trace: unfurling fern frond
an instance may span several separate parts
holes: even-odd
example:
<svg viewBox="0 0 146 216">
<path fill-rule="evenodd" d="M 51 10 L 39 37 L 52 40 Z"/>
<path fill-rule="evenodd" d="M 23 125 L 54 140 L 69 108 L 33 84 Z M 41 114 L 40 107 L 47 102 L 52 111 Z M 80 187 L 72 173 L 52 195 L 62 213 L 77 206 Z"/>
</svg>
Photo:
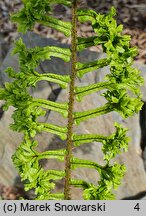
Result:
<svg viewBox="0 0 146 216">
<path fill-rule="evenodd" d="M 12 20 L 18 23 L 18 30 L 24 33 L 29 29 L 33 28 L 36 22 L 50 27 L 62 32 L 67 36 L 71 36 L 71 49 L 52 46 L 43 47 L 27 48 L 20 38 L 16 43 L 12 54 L 18 54 L 19 58 L 20 70 L 18 72 L 11 68 L 6 69 L 9 77 L 13 78 L 13 83 L 5 83 L 5 88 L 0 89 L 0 99 L 5 100 L 3 109 L 7 110 L 10 105 L 16 108 L 12 116 L 14 121 L 10 128 L 25 134 L 22 142 L 16 151 L 12 158 L 14 163 L 20 174 L 22 180 L 25 181 L 25 190 L 35 189 L 36 199 L 71 199 L 70 188 L 72 186 L 83 189 L 83 198 L 92 200 L 107 199 L 114 199 L 113 189 L 117 189 L 126 170 L 125 166 L 111 162 L 116 155 L 127 150 L 129 140 L 126 135 L 127 130 L 117 123 L 115 123 L 115 132 L 107 137 L 101 134 L 85 134 L 74 133 L 72 128 L 84 121 L 114 111 L 118 112 L 124 119 L 138 112 L 142 108 L 140 85 L 143 85 L 143 79 L 140 75 L 140 71 L 132 67 L 133 59 L 137 53 L 136 47 L 132 48 L 129 46 L 130 37 L 122 34 L 122 25 L 118 25 L 113 17 L 116 13 L 115 9 L 111 8 L 110 13 L 106 15 L 97 13 L 92 10 L 77 9 L 77 0 L 69 1 L 71 0 L 23 0 L 24 7 L 18 12 L 12 16 Z M 65 88 L 69 87 L 69 99 L 63 103 L 55 102 L 38 98 L 33 98 L 29 92 L 30 86 L 35 87 L 36 83 L 42 80 L 57 83 L 61 88 Z M 101 165 L 94 161 L 81 159 L 74 156 L 72 152 L 72 148 L 78 148 L 81 144 L 99 142 L 102 144 L 103 157 L 105 164 Z M 36 150 L 38 143 L 35 139 L 36 134 L 42 131 L 52 133 L 58 136 L 67 143 L 66 148 L 46 151 L 41 153 Z M 36 69 L 40 62 L 46 60 L 51 60 L 51 57 L 60 58 L 66 62 L 71 62 L 71 75 L 63 75 L 55 74 L 48 70 L 48 73 L 43 74 L 39 74 Z M 97 107 L 91 110 L 87 110 L 83 112 L 74 112 L 74 100 L 81 101 L 87 95 L 100 91 L 104 91 L 103 95 L 107 101 L 102 107 Z M 78 87 L 75 82 L 76 78 L 81 78 L 86 74 L 109 65 L 109 73 L 103 82 Z M 77 62 L 77 52 L 85 49 L 91 46 L 97 46 L 102 45 L 103 50 L 106 54 L 105 58 L 84 63 Z M 100 176 L 96 184 L 91 183 L 82 179 L 78 179 L 72 178 L 71 171 L 78 168 L 86 168 L 96 170 Z M 72 23 L 57 19 L 51 15 L 51 6 L 54 4 L 62 4 L 68 7 L 72 7 Z M 46 109 L 57 112 L 69 120 L 66 126 L 55 125 L 38 121 L 38 117 L 44 116 Z M 77 37 L 77 17 L 80 22 L 91 22 L 95 35 L 88 38 Z M 65 170 L 52 169 L 44 170 L 38 162 L 43 159 L 55 159 L 61 162 L 65 162 Z M 54 193 L 53 191 L 56 185 L 56 180 L 65 179 L 64 189 L 64 193 Z"/>
</svg>

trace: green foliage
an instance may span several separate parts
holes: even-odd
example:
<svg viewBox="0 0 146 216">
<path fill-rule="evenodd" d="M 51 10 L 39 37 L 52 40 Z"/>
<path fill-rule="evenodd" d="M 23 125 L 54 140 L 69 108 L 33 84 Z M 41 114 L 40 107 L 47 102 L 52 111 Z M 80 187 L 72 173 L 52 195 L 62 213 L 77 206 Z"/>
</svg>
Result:
<svg viewBox="0 0 146 216">
<path fill-rule="evenodd" d="M 112 188 L 117 189 L 117 188 L 121 183 L 121 178 L 122 178 L 125 171 L 125 166 L 123 165 L 115 164 L 112 166 L 107 165 L 104 170 L 101 171 L 101 179 L 98 183 L 98 186 L 94 185 L 91 184 L 88 188 L 84 189 L 84 191 L 83 195 L 84 199 L 89 200 L 111 200 L 115 199 L 114 193 L 113 195 L 111 192 Z"/>
<path fill-rule="evenodd" d="M 12 21 L 17 22 L 18 24 L 18 31 L 25 33 L 28 29 L 32 29 L 37 21 L 39 23 L 44 23 L 53 28 L 58 30 L 62 32 L 67 36 L 69 36 L 70 35 L 71 25 L 70 23 L 59 20 L 50 16 L 49 17 L 46 15 L 50 15 L 51 11 L 51 8 L 48 2 L 48 0 L 23 0 L 24 7 L 18 12 L 12 16 Z M 63 0 L 51 0 L 50 3 L 51 4 L 57 3 L 59 4 L 63 4 L 69 6 L 71 5 L 71 2 L 68 0 L 67 1 Z"/>
<path fill-rule="evenodd" d="M 71 61 L 73 52 L 69 49 L 51 46 L 43 47 L 27 48 L 20 38 L 15 44 L 13 54 L 17 54 L 19 58 L 19 67 L 20 71 L 16 71 L 12 68 L 7 68 L 6 73 L 14 80 L 10 83 L 5 83 L 5 88 L 0 88 L 0 99 L 6 101 L 2 108 L 6 111 L 10 105 L 16 108 L 12 116 L 14 121 L 11 127 L 14 130 L 25 133 L 22 143 L 20 144 L 12 158 L 14 163 L 20 174 L 21 178 L 25 184 L 25 190 L 35 189 L 36 199 L 64 199 L 64 193 L 54 193 L 55 181 L 66 178 L 66 174 L 64 170 L 44 170 L 38 162 L 42 159 L 55 159 L 61 162 L 66 161 L 67 150 L 65 149 L 40 152 L 36 150 L 38 143 L 35 139 L 37 133 L 44 131 L 58 135 L 63 140 L 67 140 L 68 135 L 68 126 L 64 127 L 57 125 L 47 123 L 39 122 L 37 117 L 44 116 L 47 109 L 60 113 L 64 118 L 68 118 L 69 105 L 70 101 L 62 103 L 55 102 L 32 97 L 29 92 L 30 87 L 35 87 L 36 83 L 42 80 L 57 83 L 62 88 L 66 88 L 72 84 L 71 75 L 60 75 L 51 73 L 39 74 L 36 69 L 42 60 L 51 60 L 51 56 L 60 58 L 66 62 Z M 75 62 L 76 66 L 75 71 L 77 76 L 75 78 L 84 76 L 84 74 L 108 66 L 110 73 L 106 76 L 104 81 L 102 82 L 80 87 L 76 86 L 71 86 L 76 99 L 80 102 L 84 96 L 104 89 L 103 95 L 107 101 L 102 107 L 98 107 L 92 110 L 88 110 L 83 112 L 73 112 L 74 123 L 77 124 L 88 119 L 114 111 L 118 112 L 123 118 L 127 118 L 140 110 L 142 106 L 140 87 L 143 83 L 143 79 L 140 75 L 140 71 L 132 67 L 133 59 L 137 53 L 136 47 L 132 48 L 129 46 L 130 36 L 122 34 L 122 25 L 118 25 L 113 17 L 117 12 L 112 7 L 108 15 L 97 14 L 95 11 L 79 9 L 77 13 L 79 22 L 90 21 L 96 35 L 88 38 L 77 37 L 77 49 L 80 51 L 91 46 L 102 45 L 103 50 L 106 54 L 106 58 L 85 63 Z M 126 135 L 127 130 L 117 123 L 115 123 L 115 132 L 109 136 L 104 136 L 101 134 L 78 134 L 72 133 L 70 137 L 74 148 L 86 143 L 97 142 L 101 142 L 105 165 L 102 166 L 94 161 L 77 158 L 72 155 L 70 156 L 71 169 L 83 168 L 94 169 L 99 173 L 100 177 L 95 185 L 81 179 L 69 179 L 69 185 L 83 189 L 83 198 L 87 200 L 104 200 L 115 199 L 112 189 L 117 189 L 120 184 L 126 169 L 124 165 L 113 163 L 113 159 L 122 152 L 127 150 L 129 138 Z M 51 4 L 63 4 L 70 7 L 73 2 L 62 0 L 51 0 L 49 5 L 47 0 L 23 0 L 24 7 L 18 12 L 12 16 L 12 20 L 18 23 L 18 30 L 24 33 L 29 29 L 32 29 L 37 22 L 54 28 L 62 32 L 68 37 L 71 33 L 71 27 L 74 31 L 74 27 L 70 22 L 61 21 L 51 16 Z"/>
</svg>

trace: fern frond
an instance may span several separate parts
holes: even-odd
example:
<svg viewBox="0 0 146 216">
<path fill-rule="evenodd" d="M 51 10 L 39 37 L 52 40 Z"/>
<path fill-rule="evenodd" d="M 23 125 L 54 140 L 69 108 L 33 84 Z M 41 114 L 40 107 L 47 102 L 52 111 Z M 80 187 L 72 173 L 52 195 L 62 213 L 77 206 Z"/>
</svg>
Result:
<svg viewBox="0 0 146 216">
<path fill-rule="evenodd" d="M 94 41 L 96 38 L 96 36 L 94 36 L 86 38 L 80 37 L 77 38 L 78 42 L 78 43 L 77 47 L 78 51 L 82 51 L 84 49 L 95 45 Z"/>
<path fill-rule="evenodd" d="M 113 109 L 113 107 L 110 108 L 109 104 L 108 103 L 102 107 L 98 107 L 98 108 L 86 111 L 80 112 L 74 112 L 74 121 L 77 126 L 78 124 L 79 126 L 80 122 L 87 120 L 87 119 L 95 117 L 100 115 L 107 114 L 107 113 L 112 111 Z"/>
<path fill-rule="evenodd" d="M 71 159 L 71 165 L 72 169 L 75 169 L 80 167 L 89 168 L 93 168 L 100 172 L 100 170 L 104 168 L 104 166 L 102 166 L 93 161 L 81 159 L 73 157 Z"/>
<path fill-rule="evenodd" d="M 94 70 L 98 70 L 96 69 L 102 68 L 108 65 L 110 61 L 110 59 L 104 58 L 106 59 L 101 59 L 88 63 L 82 63 L 78 62 L 76 63 L 77 75 L 78 77 L 82 77 L 85 73 L 93 71 Z"/>
<path fill-rule="evenodd" d="M 55 193 L 57 194 L 53 193 L 55 194 L 49 194 L 48 197 L 49 197 L 48 200 L 63 200 L 64 198 L 64 193 Z M 36 198 L 39 199 L 39 197 Z M 46 200 L 46 199 L 45 198 L 45 200 Z"/>
<path fill-rule="evenodd" d="M 67 6 L 71 6 L 71 0 L 49 0 L 49 4 L 61 4 Z"/>
<path fill-rule="evenodd" d="M 94 11 L 92 10 L 80 9 L 77 11 L 78 19 L 81 23 L 83 23 L 89 21 L 93 23 L 91 24 L 95 24 L 96 23 L 96 19 L 97 13 Z"/>
<path fill-rule="evenodd" d="M 71 32 L 71 24 L 68 22 L 62 21 L 50 16 L 46 16 L 46 14 L 50 14 L 51 12 L 51 8 L 49 4 L 54 4 L 58 2 L 58 4 L 63 4 L 70 7 L 71 1 L 61 1 L 53 0 L 49 2 L 46 0 L 25 0 L 24 2 L 23 0 L 24 6 L 20 11 L 16 13 L 11 16 L 12 21 L 16 22 L 18 25 L 18 31 L 23 32 L 21 33 L 26 33 L 27 30 L 32 30 L 32 29 L 37 22 L 47 25 L 53 28 L 62 32 L 67 36 L 70 36 Z"/>
<path fill-rule="evenodd" d="M 124 83 L 115 83 L 113 79 L 113 83 L 111 82 L 112 80 L 111 80 L 107 82 L 102 82 L 94 84 L 92 84 L 85 86 L 80 87 L 76 87 L 75 90 L 76 99 L 79 101 L 81 101 L 83 97 L 89 94 L 97 92 L 101 90 L 106 89 L 111 90 L 111 91 L 116 89 L 118 90 L 122 89 L 126 89 L 132 91 L 134 94 L 139 95 L 140 95 L 140 89 L 138 87 L 143 84 L 143 79 L 141 83 L 141 79 L 132 81 L 134 80 L 130 79 L 131 78 L 127 79 L 127 83 L 125 78 Z M 138 76 L 137 78 L 139 78 Z"/>
<path fill-rule="evenodd" d="M 34 106 L 38 106 L 52 110 L 60 113 L 66 118 L 68 114 L 68 103 L 60 103 L 47 100 L 46 100 L 39 98 L 35 98 L 32 100 L 32 104 L 30 105 Z"/>
<path fill-rule="evenodd" d="M 53 159 L 51 158 L 57 159 L 63 161 L 64 161 L 65 153 L 66 155 L 66 150 L 48 150 L 50 151 L 46 151 L 42 153 L 39 153 L 37 158 L 38 160 L 43 159 Z M 48 173 L 54 175 L 61 176 L 62 178 L 65 174 L 64 171 L 58 171 L 58 173 L 54 171 L 54 174 L 53 171 L 48 170 Z"/>
<path fill-rule="evenodd" d="M 43 129 L 41 130 L 45 131 L 55 134 L 59 136 L 61 136 L 59 137 L 63 140 L 65 140 L 67 135 L 66 136 L 67 132 L 67 127 L 64 127 L 51 124 L 45 123 L 39 123 L 37 124 L 43 126 Z"/>
<path fill-rule="evenodd" d="M 43 48 L 39 47 L 31 48 L 26 48 L 26 47 L 21 38 L 15 42 L 15 47 L 13 50 L 12 54 L 19 54 L 20 64 L 20 70 L 22 67 L 22 69 L 27 67 L 28 69 L 35 68 L 39 65 L 41 59 L 41 61 L 43 61 L 49 59 L 50 61 L 51 57 L 51 56 L 60 58 L 66 62 L 70 61 L 71 52 L 70 49 L 66 48 L 57 47 L 53 46 L 47 46 Z"/>
<path fill-rule="evenodd" d="M 100 142 L 107 139 L 107 137 L 102 135 L 94 134 L 74 134 L 72 140 L 73 138 L 74 146 L 77 146 L 75 147 L 82 145 L 80 144 L 84 144 L 96 141 L 96 142 Z"/>
<path fill-rule="evenodd" d="M 141 100 L 141 95 L 135 98 L 133 96 L 133 98 L 128 95 L 126 90 L 124 89 L 115 90 L 111 90 L 113 91 L 107 90 L 107 92 L 103 93 L 103 95 L 108 101 L 107 105 L 109 105 L 109 108 L 120 113 L 120 116 L 121 114 L 123 118 L 126 118 L 133 115 L 133 114 L 138 112 L 141 108 L 143 104 Z"/>
<path fill-rule="evenodd" d="M 112 86 L 112 83 L 108 82 L 99 82 L 101 83 L 92 84 L 85 86 L 79 87 L 75 87 L 75 94 L 77 101 L 81 101 L 83 97 L 89 94 L 99 91 L 103 89 L 113 89 L 111 88 L 115 85 L 113 84 Z"/>
<path fill-rule="evenodd" d="M 71 179 L 70 182 L 71 185 L 77 187 L 81 188 L 81 187 L 85 189 L 86 188 L 90 187 L 90 183 L 87 182 L 83 180 L 75 179 Z"/>
<path fill-rule="evenodd" d="M 42 19 L 37 21 L 39 23 L 52 28 L 63 33 L 64 33 L 65 36 L 68 37 L 71 35 L 71 26 L 70 22 L 66 22 L 50 16 L 49 17 L 47 16 L 42 16 Z"/>
<path fill-rule="evenodd" d="M 73 129 L 74 123 L 78 125 L 82 121 L 114 111 L 118 112 L 124 118 L 131 116 L 142 108 L 140 85 L 144 82 L 139 70 L 132 67 L 133 60 L 137 53 L 137 49 L 130 46 L 130 36 L 122 34 L 122 25 L 118 25 L 113 17 L 117 13 L 113 6 L 108 14 L 99 14 L 92 10 L 77 9 L 77 0 L 72 1 L 70 0 L 23 0 L 24 7 L 18 12 L 12 15 L 12 20 L 18 23 L 18 30 L 24 33 L 29 29 L 33 28 L 36 22 L 50 27 L 64 33 L 67 37 L 71 35 L 71 48 L 65 48 L 54 46 L 27 48 L 22 39 L 16 41 L 13 54 L 18 54 L 20 68 L 18 72 L 11 68 L 6 69 L 6 73 L 14 80 L 10 83 L 5 83 L 5 87 L 0 89 L 0 100 L 6 100 L 2 110 L 7 110 L 9 106 L 13 106 L 15 110 L 12 116 L 14 122 L 10 126 L 13 130 L 24 133 L 23 140 L 12 157 L 14 163 L 19 172 L 24 184 L 26 191 L 34 189 L 35 193 L 35 199 L 46 200 L 55 199 L 71 199 L 70 194 L 70 185 L 83 189 L 83 199 L 99 200 L 114 199 L 115 197 L 111 191 L 119 186 L 126 169 L 124 165 L 113 163 L 111 160 L 123 151 L 127 151 L 128 142 L 129 140 L 126 135 L 127 130 L 117 123 L 115 123 L 115 132 L 109 136 L 105 136 L 101 134 L 77 134 L 73 133 Z M 68 102 L 61 103 L 32 97 L 29 92 L 30 87 L 35 87 L 36 83 L 42 80 L 57 83 L 61 88 L 65 88 L 69 87 L 69 98 Z M 101 165 L 91 160 L 74 157 L 72 149 L 86 143 L 100 142 L 102 146 L 103 158 L 104 165 Z M 62 75 L 50 73 L 40 74 L 35 70 L 43 60 L 51 60 L 51 57 L 59 58 L 66 62 L 71 62 L 71 75 Z M 58 136 L 67 142 L 66 147 L 59 150 L 50 150 L 39 153 L 36 149 L 39 143 L 35 139 L 36 134 L 43 131 L 48 132 Z M 107 102 L 103 106 L 81 112 L 74 112 L 75 97 L 79 102 L 84 96 L 101 90 Z M 102 68 L 109 65 L 110 74 L 105 75 L 105 81 L 80 87 L 75 85 L 75 81 L 77 77 L 81 78 L 85 74 Z M 106 57 L 104 58 L 85 63 L 77 62 L 77 52 L 92 46 L 96 46 L 101 45 Z M 71 170 L 81 168 L 95 169 L 99 175 L 99 179 L 94 184 L 81 179 L 76 179 L 71 177 Z M 51 16 L 51 6 L 54 4 L 62 4 L 68 7 L 72 6 L 72 23 Z M 64 126 L 41 122 L 38 121 L 39 117 L 45 115 L 46 109 L 57 112 L 68 119 L 68 124 Z M 77 37 L 77 15 L 80 22 L 91 22 L 95 35 L 87 38 Z M 44 170 L 41 165 L 40 161 L 44 159 L 52 159 L 59 160 L 60 163 L 65 161 L 65 170 L 52 169 Z M 53 193 L 58 180 L 64 180 L 64 193 Z"/>
<path fill-rule="evenodd" d="M 27 84 L 27 87 L 31 86 L 35 87 L 35 84 L 40 81 L 42 80 L 46 80 L 47 81 L 56 83 L 60 85 L 60 87 L 65 88 L 67 88 L 68 84 L 70 81 L 70 76 L 68 75 L 60 75 L 51 73 L 41 74 L 40 74 L 33 69 L 33 68 L 28 71 L 28 69 L 27 68 L 23 68 L 23 70 L 19 72 L 16 72 L 13 68 L 9 67 L 5 70 L 5 71 L 11 79 L 12 78 L 17 79 L 22 82 Z M 26 76 L 27 75 L 29 76 Z"/>
</svg>

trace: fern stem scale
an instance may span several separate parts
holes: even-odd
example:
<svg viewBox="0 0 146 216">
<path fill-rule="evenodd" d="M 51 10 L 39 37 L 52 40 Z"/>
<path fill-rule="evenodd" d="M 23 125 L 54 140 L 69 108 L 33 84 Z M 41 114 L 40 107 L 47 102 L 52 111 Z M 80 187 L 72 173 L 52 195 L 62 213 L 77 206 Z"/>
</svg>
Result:
<svg viewBox="0 0 146 216">
<path fill-rule="evenodd" d="M 65 172 L 66 176 L 65 177 L 64 194 L 64 198 L 65 200 L 69 200 L 71 199 L 70 190 L 71 169 L 71 162 L 70 160 L 72 156 L 72 148 L 73 144 L 72 139 L 73 129 L 74 117 L 73 119 L 74 101 L 74 91 L 75 87 L 76 69 L 76 65 L 77 59 L 76 61 L 77 55 L 77 42 L 76 44 L 77 36 L 77 0 L 73 0 L 72 7 L 72 22 L 71 41 L 71 47 L 72 55 L 71 60 L 72 58 L 71 71 L 71 78 L 69 94 L 69 99 L 68 118 L 68 124 L 67 129 L 68 127 L 67 138 L 67 147 L 66 149 L 67 151 L 65 163 Z"/>
</svg>

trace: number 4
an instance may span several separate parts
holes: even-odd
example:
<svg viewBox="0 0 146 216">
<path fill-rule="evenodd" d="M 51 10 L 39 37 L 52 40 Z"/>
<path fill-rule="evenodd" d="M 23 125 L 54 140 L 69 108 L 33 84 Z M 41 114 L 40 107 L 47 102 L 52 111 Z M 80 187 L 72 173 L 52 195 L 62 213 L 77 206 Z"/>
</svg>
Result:
<svg viewBox="0 0 146 216">
<path fill-rule="evenodd" d="M 137 203 L 134 208 L 135 209 L 138 211 L 140 210 L 139 203 Z"/>
</svg>

